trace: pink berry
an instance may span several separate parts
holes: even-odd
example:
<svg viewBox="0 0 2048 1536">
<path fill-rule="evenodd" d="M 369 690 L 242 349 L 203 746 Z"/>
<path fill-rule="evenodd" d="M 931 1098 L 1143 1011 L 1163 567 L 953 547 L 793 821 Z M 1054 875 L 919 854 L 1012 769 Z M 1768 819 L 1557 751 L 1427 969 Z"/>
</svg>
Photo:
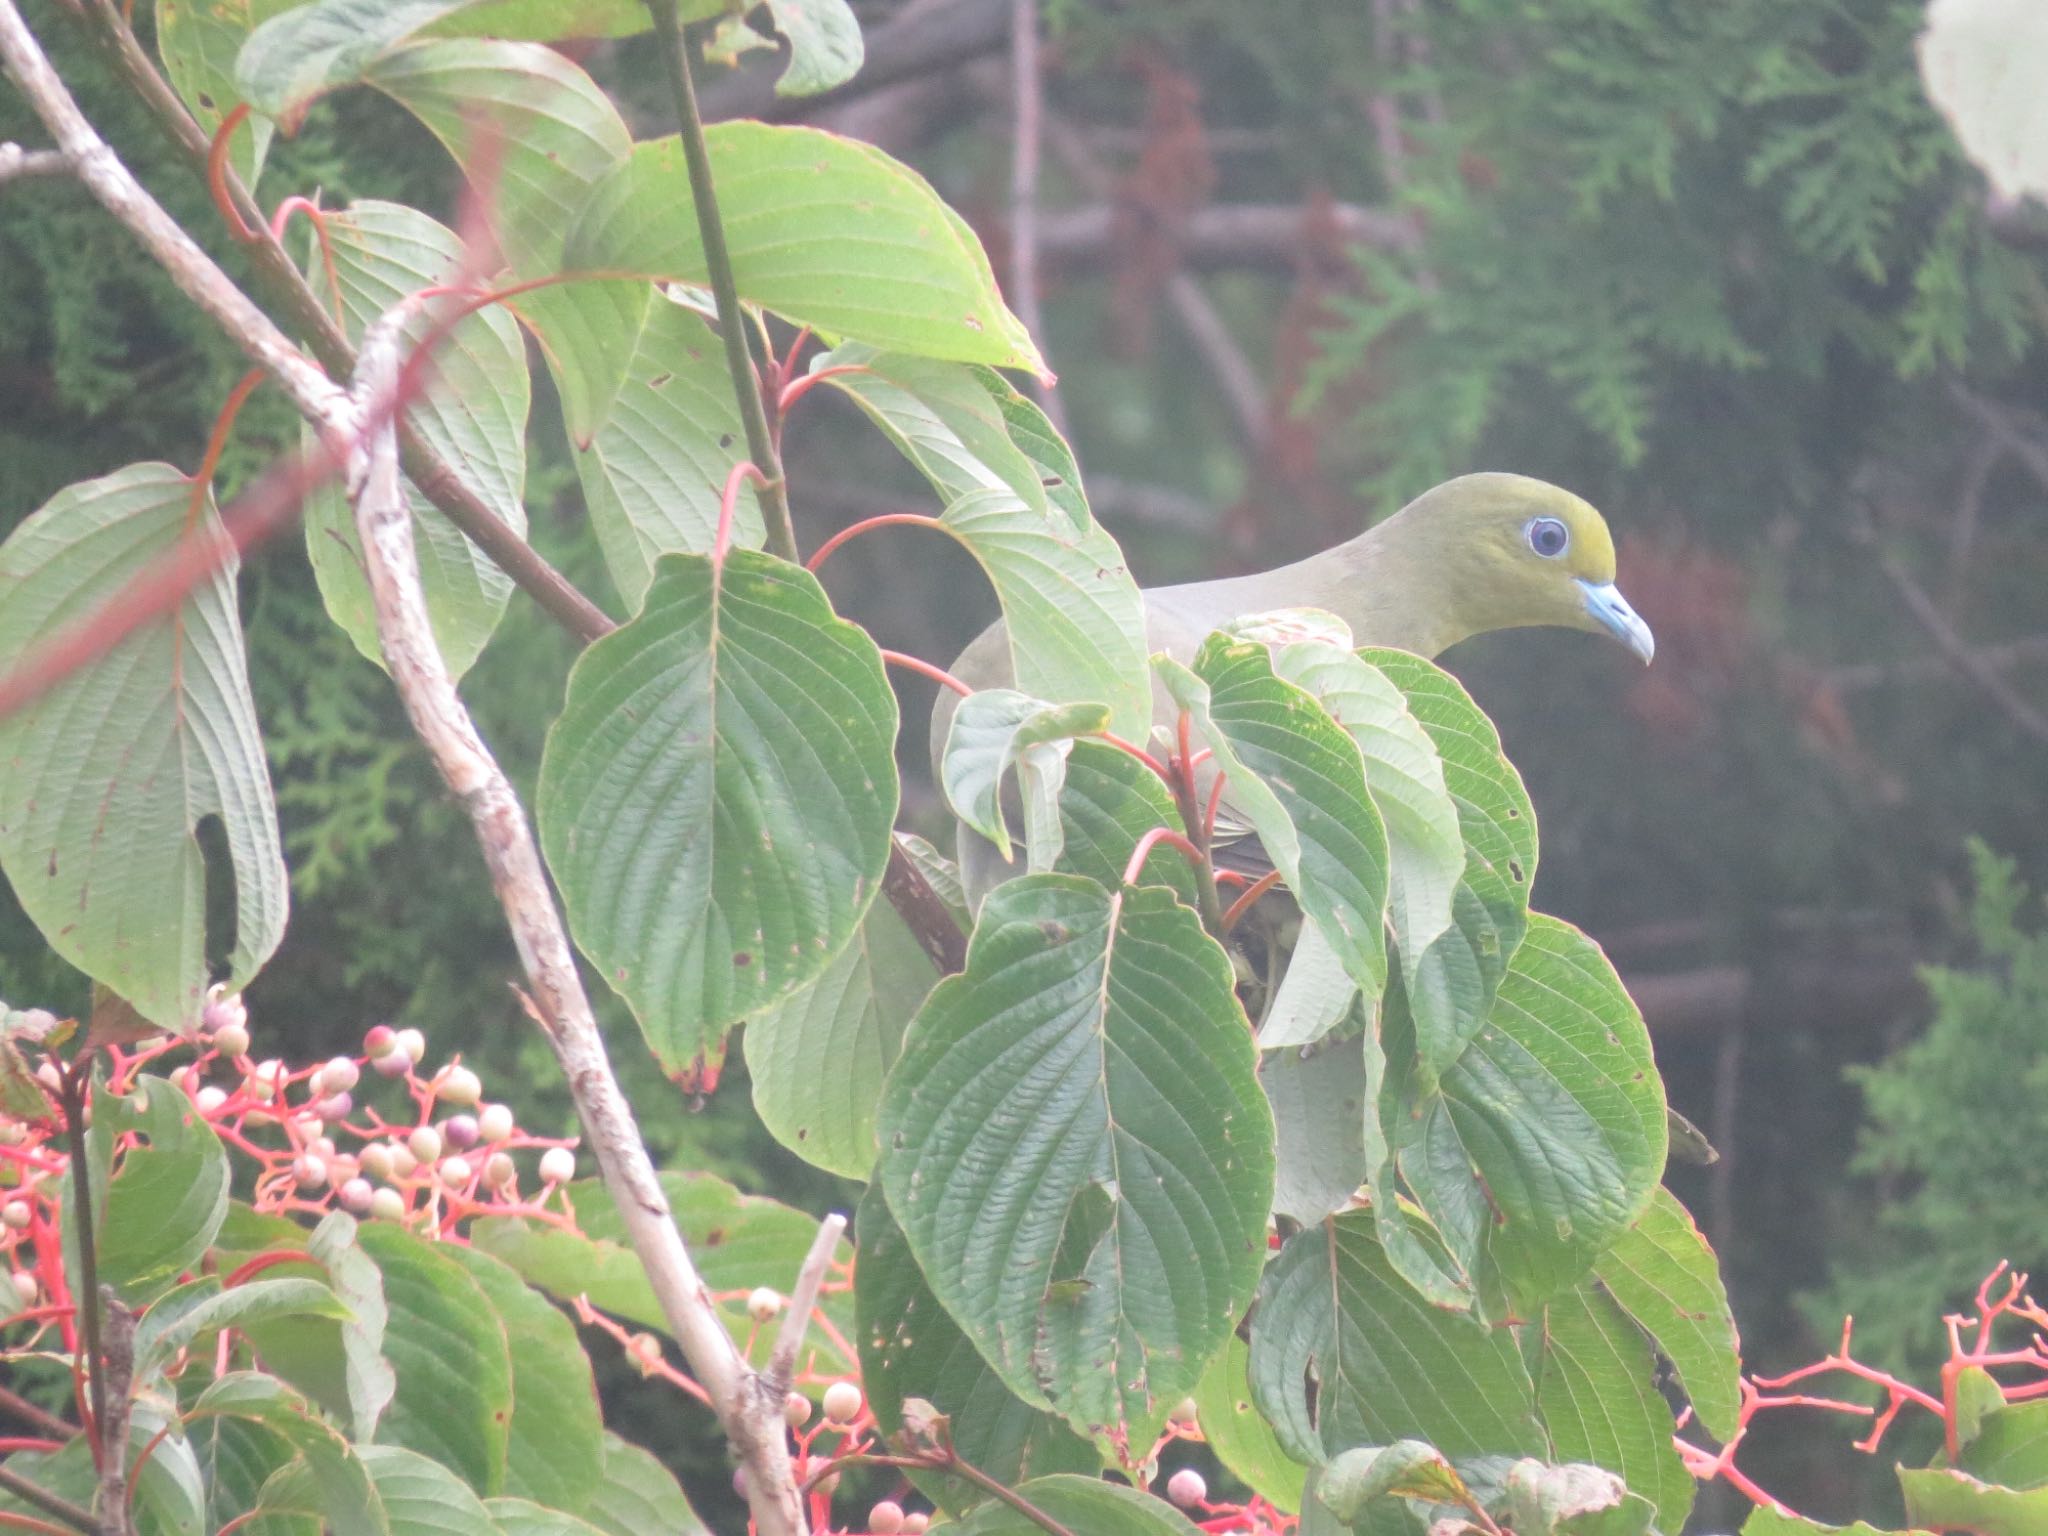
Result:
<svg viewBox="0 0 2048 1536">
<path fill-rule="evenodd" d="M 379 1024 L 366 1031 L 363 1042 L 365 1054 L 374 1061 L 388 1055 L 397 1043 L 397 1031 L 387 1024 Z"/>
<path fill-rule="evenodd" d="M 1208 1492 L 1205 1480 L 1200 1472 L 1190 1467 L 1184 1467 L 1174 1473 L 1168 1480 L 1167 1497 L 1174 1504 L 1184 1509 L 1194 1508 L 1206 1503 Z"/>
<path fill-rule="evenodd" d="M 511 1187 L 515 1183 L 517 1169 L 514 1161 L 509 1154 L 502 1152 L 493 1152 L 485 1160 L 483 1171 L 483 1182 L 492 1189 L 503 1189 Z"/>
<path fill-rule="evenodd" d="M 930 1517 L 926 1512 L 914 1511 L 906 1514 L 902 1529 L 906 1536 L 922 1536 L 929 1526 Z"/>
<path fill-rule="evenodd" d="M 419 1163 L 433 1163 L 439 1159 L 443 1150 L 443 1141 L 440 1133 L 433 1126 L 418 1126 L 409 1134 L 406 1145 Z"/>
<path fill-rule="evenodd" d="M 749 1294 L 746 1305 L 750 1317 L 757 1323 L 764 1324 L 774 1319 L 782 1309 L 783 1299 L 779 1293 L 768 1287 L 758 1287 Z"/>
<path fill-rule="evenodd" d="M 426 1043 L 423 1031 L 409 1027 L 398 1031 L 396 1036 L 398 1048 L 404 1051 L 410 1060 L 416 1063 L 423 1061 L 426 1053 Z"/>
<path fill-rule="evenodd" d="M 459 1150 L 466 1150 L 476 1145 L 480 1138 L 479 1126 L 476 1117 L 468 1114 L 457 1114 L 447 1118 L 440 1127 L 443 1136 L 449 1145 Z"/>
<path fill-rule="evenodd" d="M 439 1097 L 450 1103 L 468 1106 L 475 1106 L 481 1099 L 482 1085 L 477 1073 L 465 1067 L 456 1065 L 446 1069 L 437 1080 L 436 1090 Z"/>
<path fill-rule="evenodd" d="M 453 1187 L 466 1186 L 474 1176 L 474 1171 L 468 1159 L 455 1154 L 442 1161 L 439 1167 L 439 1175 L 443 1183 Z"/>
<path fill-rule="evenodd" d="M 748 1495 L 748 1481 L 746 1468 L 742 1466 L 734 1469 L 731 1480 L 734 1493 L 742 1499 L 746 1499 Z"/>
<path fill-rule="evenodd" d="M 873 1506 L 868 1515 L 868 1530 L 876 1536 L 897 1536 L 904 1528 L 906 1516 L 901 1506 L 890 1500 L 882 1500 Z"/>
<path fill-rule="evenodd" d="M 812 1413 L 812 1405 L 808 1397 L 801 1393 L 792 1391 L 786 1395 L 784 1405 L 784 1419 L 791 1429 L 800 1429 L 807 1423 Z"/>
<path fill-rule="evenodd" d="M 208 1086 L 200 1089 L 195 1097 L 195 1104 L 202 1115 L 210 1116 L 218 1112 L 227 1100 L 227 1092 L 216 1086 Z"/>
<path fill-rule="evenodd" d="M 317 1076 L 318 1087 L 326 1094 L 337 1094 L 354 1088 L 360 1080 L 360 1070 L 354 1059 L 344 1056 L 337 1056 L 324 1065 Z"/>
<path fill-rule="evenodd" d="M 564 1183 L 575 1177 L 575 1154 L 567 1147 L 555 1147 L 547 1150 L 541 1158 L 540 1173 L 543 1180 L 549 1183 Z"/>
<path fill-rule="evenodd" d="M 390 1144 L 378 1142 L 365 1145 L 358 1156 L 362 1171 L 370 1177 L 381 1180 L 388 1180 L 393 1176 L 394 1166 Z"/>
<path fill-rule="evenodd" d="M 376 1189 L 368 1180 L 359 1176 L 348 1180 L 342 1185 L 339 1194 L 341 1202 L 346 1209 L 357 1215 L 366 1215 L 372 1210 Z"/>
<path fill-rule="evenodd" d="M 827 1422 L 840 1425 L 849 1424 L 858 1418 L 863 1410 L 864 1400 L 859 1386 L 851 1381 L 842 1380 L 833 1383 L 825 1392 L 822 1402 L 823 1413 Z"/>
<path fill-rule="evenodd" d="M 408 1146 L 402 1143 L 392 1143 L 390 1149 L 390 1157 L 393 1176 L 398 1179 L 406 1179 L 411 1177 L 417 1169 L 419 1161 Z"/>
<path fill-rule="evenodd" d="M 346 1091 L 340 1091 L 319 1100 L 314 1104 L 314 1112 L 323 1121 L 344 1121 L 354 1109 L 352 1095 Z"/>
<path fill-rule="evenodd" d="M 239 1028 L 247 1025 L 247 1008 L 240 995 L 212 992 L 203 1010 L 201 1022 L 204 1030 L 217 1035 L 221 1030 L 232 1027 Z"/>
<path fill-rule="evenodd" d="M 326 1160 L 306 1152 L 293 1160 L 292 1169 L 295 1181 L 301 1188 L 316 1189 L 325 1186 L 330 1178 Z"/>
<path fill-rule="evenodd" d="M 369 1214 L 375 1218 L 387 1220 L 401 1220 L 406 1213 L 406 1203 L 404 1197 L 395 1189 L 385 1187 L 374 1190 Z"/>
<path fill-rule="evenodd" d="M 414 1061 L 405 1051 L 395 1046 L 383 1054 L 372 1058 L 371 1063 L 374 1071 L 387 1078 L 403 1077 L 411 1071 Z"/>
<path fill-rule="evenodd" d="M 14 1291 L 22 1306 L 26 1307 L 34 1304 L 40 1293 L 40 1286 L 35 1274 L 26 1270 L 17 1270 L 12 1272 L 11 1279 Z"/>
<path fill-rule="evenodd" d="M 482 1107 L 477 1116 L 480 1136 L 484 1141 L 495 1143 L 508 1139 L 517 1128 L 513 1111 L 505 1104 L 493 1103 Z"/>
<path fill-rule="evenodd" d="M 20 1231 L 30 1226 L 33 1218 L 33 1210 L 28 1201 L 20 1199 L 10 1199 L 0 1209 L 0 1224 L 11 1230 Z"/>
<path fill-rule="evenodd" d="M 238 1059 L 245 1056 L 250 1048 L 251 1038 L 247 1028 L 239 1023 L 226 1025 L 214 1032 L 212 1040 L 215 1049 L 222 1055 L 231 1059 Z"/>
</svg>

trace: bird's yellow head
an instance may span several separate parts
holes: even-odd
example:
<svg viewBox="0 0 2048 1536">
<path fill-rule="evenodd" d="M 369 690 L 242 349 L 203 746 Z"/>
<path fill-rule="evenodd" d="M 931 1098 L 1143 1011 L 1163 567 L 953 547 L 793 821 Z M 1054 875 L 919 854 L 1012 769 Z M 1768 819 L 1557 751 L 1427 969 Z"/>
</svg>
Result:
<svg viewBox="0 0 2048 1536">
<path fill-rule="evenodd" d="M 1548 626 L 1575 628 L 1613 637 L 1647 663 L 1655 652 L 1652 632 L 1617 589 L 1615 546 L 1602 515 L 1582 498 L 1541 480 L 1505 473 L 1477 473 L 1447 481 L 1418 497 L 1384 526 L 1389 534 L 1399 530 L 1420 558 L 1436 569 L 1458 612 L 1458 627 L 1465 635 L 1517 627 Z"/>
</svg>

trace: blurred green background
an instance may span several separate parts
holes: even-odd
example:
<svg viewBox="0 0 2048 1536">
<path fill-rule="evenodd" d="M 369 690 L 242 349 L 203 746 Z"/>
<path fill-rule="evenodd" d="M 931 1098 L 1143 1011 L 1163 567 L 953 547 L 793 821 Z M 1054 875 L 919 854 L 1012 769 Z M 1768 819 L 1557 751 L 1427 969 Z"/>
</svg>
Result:
<svg viewBox="0 0 2048 1536">
<path fill-rule="evenodd" d="M 1020 224 L 1008 0 L 869 0 L 869 71 L 824 102 L 776 102 L 769 59 L 706 85 L 709 112 L 776 112 L 873 140 L 923 170 L 978 228 L 1013 295 L 1019 258 L 1034 257 L 1054 394 L 1101 515 L 1145 582 L 1261 568 L 1325 547 L 1450 473 L 1505 468 L 1558 480 L 1601 505 L 1620 536 L 1622 584 L 1660 639 L 1652 670 L 1582 636 L 1538 632 L 1471 642 L 1446 658 L 1495 717 L 1543 817 L 1539 902 L 1605 942 L 1649 1016 L 1673 1099 L 1721 1148 L 1722 1162 L 1672 1179 L 1723 1255 L 1752 1367 L 1782 1370 L 1826 1352 L 1848 1306 L 1873 1358 L 1934 1369 L 1939 1321 L 1995 1262 L 2048 1259 L 2048 948 L 2027 883 L 2048 873 L 2048 214 L 1998 204 L 1924 99 L 1912 57 L 1921 0 L 1047 0 L 1036 103 L 1044 159 Z M 465 827 L 411 740 L 384 680 L 323 616 L 301 544 L 286 538 L 248 560 L 242 582 L 257 693 L 286 825 L 296 904 L 286 945 L 249 995 L 261 1052 L 311 1059 L 384 1019 L 421 1026 L 538 1126 L 566 1120 L 566 1099 L 507 988 L 517 969 Z M 0 531 L 65 484 L 146 457 L 191 467 L 241 365 L 74 185 L 51 179 L 0 189 Z M 263 196 L 396 197 L 447 214 L 456 188 L 442 152 L 401 113 L 362 93 L 326 102 L 272 157 Z M 607 1007 L 642 1118 L 664 1157 L 819 1210 L 847 1193 L 779 1151 L 754 1122 L 738 1057 L 707 1104 L 685 1103 L 647 1063 L 622 1008 Z M 834 599 L 888 644 L 944 661 L 993 611 L 965 560 L 901 532 L 862 541 L 832 565 Z M 793 500 L 807 548 L 853 519 L 925 499 L 883 442 L 817 391 L 789 431 Z M 465 690 L 514 777 L 529 783 L 573 647 L 519 600 Z M 1888 1467 L 1849 1452 L 1854 1425 L 1780 1415 L 1756 1434 L 1744 1466 L 1816 1517 L 1884 1516 Z M 82 47 L 61 5 L 27 9 L 100 127 L 169 206 L 235 265 L 198 188 Z M 530 500 L 535 543 L 614 612 L 550 400 L 539 401 Z M 83 995 L 0 891 L 0 996 L 76 1008 Z M 666 126 L 648 50 L 623 45 L 579 55 L 650 135 Z M 226 492 L 297 440 L 287 407 L 266 391 L 247 410 L 223 466 Z M 672 1454 L 704 1427 L 616 1378 L 629 1433 Z M 929 826 L 920 690 L 906 687 L 906 809 Z M 0 139 L 39 140 L 14 97 L 0 94 Z M 1740 1511 L 1707 1498 L 1695 1528 L 1728 1528 Z"/>
</svg>

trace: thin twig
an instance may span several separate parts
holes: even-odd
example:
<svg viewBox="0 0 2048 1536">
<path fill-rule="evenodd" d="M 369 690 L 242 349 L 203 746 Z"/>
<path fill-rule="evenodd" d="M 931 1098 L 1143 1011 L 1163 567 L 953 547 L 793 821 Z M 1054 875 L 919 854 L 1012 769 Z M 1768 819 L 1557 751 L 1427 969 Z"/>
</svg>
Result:
<svg viewBox="0 0 2048 1536">
<path fill-rule="evenodd" d="M 1885 548 L 1866 514 L 1858 531 L 1859 541 L 1867 545 L 1876 564 L 1889 581 L 1910 615 L 1919 623 L 1937 649 L 1959 675 L 1976 686 L 2017 727 L 2036 741 L 2048 743 L 2048 716 L 2017 692 L 1997 669 L 1985 663 L 1951 625 L 1938 605 L 1893 553 Z"/>
<path fill-rule="evenodd" d="M 10 1413 L 44 1434 L 60 1440 L 67 1440 L 79 1432 L 76 1426 L 5 1387 L 0 1387 L 0 1409 Z"/>
<path fill-rule="evenodd" d="M 798 1274 L 764 1377 L 768 1386 L 784 1394 L 789 1391 L 799 1355 L 825 1275 L 847 1226 L 846 1216 L 835 1212 L 824 1217 Z"/>
<path fill-rule="evenodd" d="M 91 1513 L 83 1508 L 38 1486 L 20 1474 L 0 1465 L 0 1487 L 88 1536 L 99 1536 L 99 1528 Z"/>
<path fill-rule="evenodd" d="M 1894 662 L 1853 663 L 1830 668 L 1822 674 L 1827 684 L 1839 691 L 1850 692 L 1901 682 L 1922 682 L 1952 674 L 1953 664 L 1945 656 L 1918 656 Z M 2034 634 L 1998 644 L 1970 647 L 1976 665 L 2001 670 L 2048 660 L 2048 634 Z"/>
<path fill-rule="evenodd" d="M 359 357 L 354 410 L 372 426 L 352 459 L 349 486 L 387 665 L 406 712 L 444 780 L 469 813 L 539 1013 L 616 1207 L 672 1332 L 747 1471 L 754 1520 L 761 1536 L 801 1536 L 805 1527 L 790 1468 L 780 1393 L 767 1394 L 729 1336 L 683 1243 L 627 1101 L 612 1070 L 522 806 L 465 709 L 433 637 L 420 582 L 411 517 L 401 484 L 395 435 L 380 414 L 398 385 L 404 305 L 372 326 Z"/>
<path fill-rule="evenodd" d="M 1010 72 L 1013 118 L 1009 221 L 1009 302 L 1049 365 L 1039 290 L 1038 257 L 1038 193 L 1042 148 L 1043 86 L 1037 0 L 1011 0 Z M 1062 400 L 1040 380 L 1033 380 L 1031 391 L 1063 438 L 1068 434 Z"/>
<path fill-rule="evenodd" d="M 82 1060 L 60 1069 L 60 1101 L 65 1120 L 79 1272 L 73 1297 L 84 1346 L 91 1418 L 89 1440 L 96 1468 L 105 1466 L 103 1428 L 107 1422 L 106 1376 L 103 1368 L 100 1295 L 97 1276 L 92 1181 L 84 1113 L 86 1098 L 80 1074 L 90 1070 Z"/>
<path fill-rule="evenodd" d="M 0 185 L 12 180 L 65 175 L 72 169 L 69 157 L 60 150 L 32 150 L 12 142 L 0 142 Z"/>
</svg>

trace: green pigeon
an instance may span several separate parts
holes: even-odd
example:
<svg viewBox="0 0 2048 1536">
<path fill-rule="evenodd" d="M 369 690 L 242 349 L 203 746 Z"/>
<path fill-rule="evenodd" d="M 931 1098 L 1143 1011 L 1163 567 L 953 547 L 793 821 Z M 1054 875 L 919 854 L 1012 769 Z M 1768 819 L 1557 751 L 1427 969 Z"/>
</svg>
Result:
<svg viewBox="0 0 2048 1536">
<path fill-rule="evenodd" d="M 1615 547 L 1602 515 L 1578 495 L 1534 478 L 1504 473 L 1475 473 L 1440 484 L 1363 533 L 1319 555 L 1263 573 L 1148 589 L 1144 593 L 1149 647 L 1187 663 L 1210 631 L 1246 616 L 1288 609 L 1321 609 L 1344 621 L 1358 645 L 1397 648 L 1431 658 L 1467 637 L 1515 627 L 1562 627 L 1608 635 L 1648 663 L 1655 652 L 1652 631 L 1617 589 Z M 1000 620 L 965 649 L 948 670 L 973 689 L 1013 686 L 1007 635 Z M 963 826 L 960 830 L 961 875 L 971 902 L 1022 867 L 1003 862 L 995 847 Z M 930 743 L 936 780 L 958 697 L 946 690 L 934 711 Z M 1162 692 L 1156 696 L 1155 725 L 1169 725 L 1176 713 Z"/>
</svg>

